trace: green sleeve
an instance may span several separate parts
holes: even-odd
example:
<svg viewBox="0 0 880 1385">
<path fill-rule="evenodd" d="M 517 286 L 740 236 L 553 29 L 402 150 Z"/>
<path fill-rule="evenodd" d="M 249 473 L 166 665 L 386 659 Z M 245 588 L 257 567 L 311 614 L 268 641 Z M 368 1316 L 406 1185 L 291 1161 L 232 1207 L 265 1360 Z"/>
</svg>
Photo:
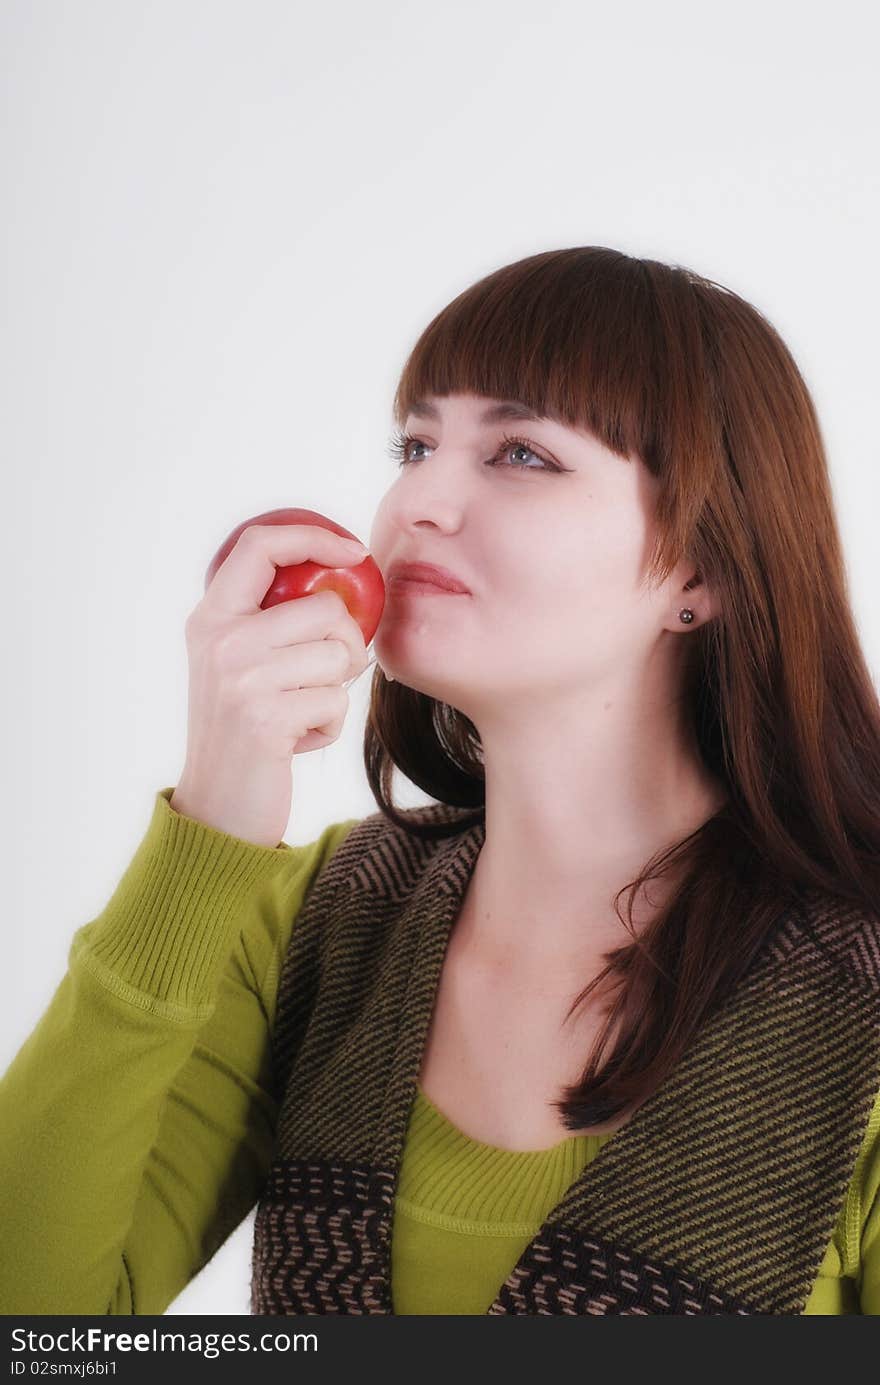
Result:
<svg viewBox="0 0 880 1385">
<path fill-rule="evenodd" d="M 161 1314 L 252 1209 L 270 1161 L 276 1115 L 269 1082 L 270 1040 L 278 972 L 297 913 L 316 874 L 358 819 L 333 824 L 308 846 L 260 847 L 179 814 L 169 806 L 174 787 L 158 791 L 149 828 L 104 911 L 73 934 L 65 973 L 46 1010 L 0 1080 L 0 1314 Z"/>
<path fill-rule="evenodd" d="M 859 1284 L 861 1312 L 867 1315 L 880 1315 L 880 1097 L 878 1097 L 871 1116 L 856 1170 L 860 1196 L 859 1218 L 856 1228 L 859 1244 L 860 1280 Z"/>
</svg>

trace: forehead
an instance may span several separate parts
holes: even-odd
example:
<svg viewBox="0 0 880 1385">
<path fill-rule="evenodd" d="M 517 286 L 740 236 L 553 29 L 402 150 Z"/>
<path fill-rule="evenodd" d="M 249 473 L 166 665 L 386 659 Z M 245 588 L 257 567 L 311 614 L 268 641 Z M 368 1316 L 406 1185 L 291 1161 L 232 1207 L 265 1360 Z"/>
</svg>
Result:
<svg viewBox="0 0 880 1385">
<path fill-rule="evenodd" d="M 585 425 L 573 424 L 551 410 L 540 412 L 519 400 L 504 400 L 463 392 L 452 392 L 446 396 L 424 396 L 413 401 L 406 418 L 416 420 L 442 421 L 444 415 L 460 411 L 473 419 L 477 426 L 520 420 L 544 425 L 551 444 L 562 447 L 575 445 L 577 452 L 567 454 L 576 459 L 586 456 L 617 462 L 624 460 L 636 463 L 639 473 L 644 472 L 643 482 L 649 491 L 656 490 L 658 483 L 646 468 L 637 453 L 620 453 L 610 449 Z"/>
<path fill-rule="evenodd" d="M 448 397 L 468 410 L 476 413 L 478 423 L 487 424 L 507 420 L 547 421 L 568 427 L 560 416 L 552 412 L 538 412 L 521 401 L 511 400 L 489 400 L 484 396 L 455 394 Z M 441 420 L 444 410 L 443 405 L 428 396 L 413 401 L 407 416 L 435 421 Z"/>
<path fill-rule="evenodd" d="M 574 440 L 592 447 L 601 447 L 601 443 L 588 427 L 571 423 L 553 410 L 537 411 L 520 400 L 504 400 L 456 391 L 447 396 L 425 396 L 414 400 L 406 415 L 408 419 L 440 422 L 444 415 L 460 411 L 478 426 L 488 426 L 500 423 L 523 421 L 542 424 L 549 428 L 550 436 L 561 445 L 565 441 Z"/>
</svg>

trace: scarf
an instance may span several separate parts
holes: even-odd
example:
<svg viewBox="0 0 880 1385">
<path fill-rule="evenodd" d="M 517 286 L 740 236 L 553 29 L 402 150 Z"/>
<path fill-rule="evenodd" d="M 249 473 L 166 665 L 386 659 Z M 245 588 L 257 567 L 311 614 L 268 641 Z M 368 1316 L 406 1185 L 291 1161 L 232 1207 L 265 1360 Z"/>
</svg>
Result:
<svg viewBox="0 0 880 1385">
<path fill-rule="evenodd" d="M 501 1284 L 487 1314 L 802 1314 L 839 1214 L 880 1081 L 880 920 L 819 891 L 805 890 L 781 903 L 778 919 L 736 987 L 708 1018 L 675 1068 L 577 1176 Z M 278 1118 L 273 1155 L 256 1207 L 250 1307 L 253 1314 L 392 1314 L 390 1236 L 398 1171 L 447 944 L 485 836 L 484 820 L 440 841 L 421 841 L 376 813 L 357 823 L 313 881 L 299 912 L 280 974 L 273 1051 Z M 439 804 L 407 811 L 428 821 L 456 821 L 465 811 Z"/>
</svg>

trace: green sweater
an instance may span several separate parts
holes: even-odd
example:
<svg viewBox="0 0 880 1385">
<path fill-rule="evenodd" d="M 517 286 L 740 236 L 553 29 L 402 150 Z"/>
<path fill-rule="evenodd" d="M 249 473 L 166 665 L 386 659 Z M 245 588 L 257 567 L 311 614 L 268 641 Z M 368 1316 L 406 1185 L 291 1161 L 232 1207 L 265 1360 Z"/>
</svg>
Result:
<svg viewBox="0 0 880 1385">
<path fill-rule="evenodd" d="M 272 1156 L 277 1107 L 271 1095 L 272 1034 L 279 974 L 294 923 L 312 881 L 358 819 L 334 823 L 306 847 L 261 848 L 205 826 L 170 809 L 173 787 L 159 790 L 147 832 L 103 912 L 74 933 L 65 973 L 48 1007 L 0 1081 L 0 1221 L 6 1253 L 0 1259 L 0 1314 L 157 1314 L 162 1313 L 255 1205 Z M 418 1091 L 413 1105 L 395 1205 L 392 1250 L 394 1312 L 483 1314 L 495 1289 L 567 1185 L 609 1136 L 571 1137 L 548 1151 L 517 1153 L 479 1144 L 459 1131 Z M 870 1121 L 837 1226 L 805 1312 L 880 1314 L 880 1099 Z"/>
<path fill-rule="evenodd" d="M 549 1150 L 514 1152 L 477 1142 L 463 1134 L 433 1105 L 419 1087 L 411 1114 L 394 1211 L 392 1238 L 392 1287 L 395 1314 L 484 1314 L 507 1273 L 573 1179 L 612 1135 L 571 1136 Z M 880 1313 L 880 1102 L 878 1098 L 843 1210 L 804 1310 L 805 1314 Z"/>
</svg>

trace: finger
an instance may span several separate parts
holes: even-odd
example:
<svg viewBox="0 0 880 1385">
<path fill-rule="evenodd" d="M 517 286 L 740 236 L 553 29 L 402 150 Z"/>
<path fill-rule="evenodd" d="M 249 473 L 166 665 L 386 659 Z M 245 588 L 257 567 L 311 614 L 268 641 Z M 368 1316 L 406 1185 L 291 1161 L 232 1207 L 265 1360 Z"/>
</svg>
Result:
<svg viewBox="0 0 880 1385">
<path fill-rule="evenodd" d="M 319 525 L 249 525 L 242 533 L 209 584 L 204 602 L 216 615 L 237 616 L 257 611 L 275 576 L 276 568 L 311 561 L 330 567 L 345 567 L 359 564 L 366 557 L 367 549 Z"/>
<path fill-rule="evenodd" d="M 362 629 L 349 611 L 342 596 L 332 589 L 327 588 L 298 599 L 296 603 L 284 602 L 260 611 L 252 618 L 253 628 L 262 644 L 270 648 L 286 648 L 312 640 L 337 639 L 345 643 L 349 649 L 352 669 L 360 671 L 368 657 Z"/>
</svg>

